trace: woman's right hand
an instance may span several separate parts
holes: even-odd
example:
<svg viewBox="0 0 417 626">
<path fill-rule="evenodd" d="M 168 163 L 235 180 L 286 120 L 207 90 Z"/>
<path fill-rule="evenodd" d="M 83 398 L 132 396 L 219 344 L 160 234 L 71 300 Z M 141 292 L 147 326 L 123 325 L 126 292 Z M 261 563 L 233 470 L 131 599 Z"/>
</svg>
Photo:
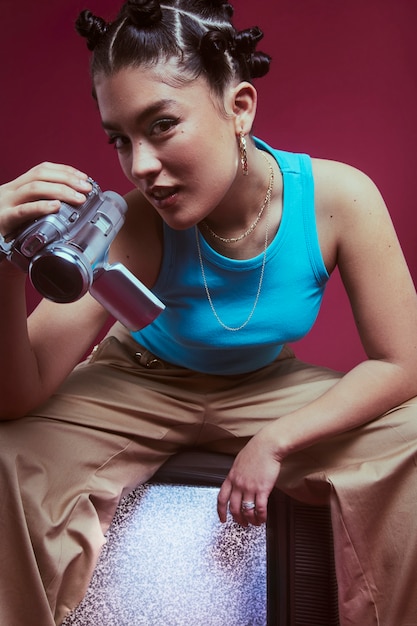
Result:
<svg viewBox="0 0 417 626">
<path fill-rule="evenodd" d="M 86 200 L 86 195 L 91 189 L 91 184 L 87 181 L 88 175 L 70 166 L 45 162 L 36 166 L 12 181 L 0 186 L 0 234 L 6 237 L 24 224 L 35 219 L 51 213 L 56 213 L 59 209 L 61 201 L 77 206 L 81 205 Z"/>
</svg>

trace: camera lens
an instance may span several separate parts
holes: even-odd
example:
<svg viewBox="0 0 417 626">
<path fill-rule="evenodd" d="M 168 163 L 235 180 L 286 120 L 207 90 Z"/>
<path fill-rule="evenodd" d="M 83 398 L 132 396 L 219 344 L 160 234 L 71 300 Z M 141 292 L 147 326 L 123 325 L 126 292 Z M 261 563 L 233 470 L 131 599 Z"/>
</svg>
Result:
<svg viewBox="0 0 417 626">
<path fill-rule="evenodd" d="M 37 291 L 46 298 L 58 303 L 66 303 L 76 301 L 86 293 L 90 286 L 92 281 L 92 276 L 91 269 L 85 265 L 80 261 L 79 257 L 65 250 L 54 250 L 49 252 L 44 252 L 33 260 L 29 272 L 30 280 Z"/>
</svg>

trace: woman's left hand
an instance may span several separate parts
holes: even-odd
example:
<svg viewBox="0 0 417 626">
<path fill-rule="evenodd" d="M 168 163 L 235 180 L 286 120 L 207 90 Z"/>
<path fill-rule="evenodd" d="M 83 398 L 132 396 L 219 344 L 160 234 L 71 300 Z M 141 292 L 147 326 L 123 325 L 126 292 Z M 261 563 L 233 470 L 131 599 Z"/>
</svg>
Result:
<svg viewBox="0 0 417 626">
<path fill-rule="evenodd" d="M 268 498 L 277 480 L 281 466 L 274 453 L 271 443 L 265 440 L 263 432 L 253 437 L 237 456 L 230 471 L 221 488 L 218 497 L 218 514 L 221 522 L 225 522 L 227 517 L 227 510 L 229 509 L 234 521 L 245 527 L 251 524 L 258 526 L 266 522 Z"/>
</svg>

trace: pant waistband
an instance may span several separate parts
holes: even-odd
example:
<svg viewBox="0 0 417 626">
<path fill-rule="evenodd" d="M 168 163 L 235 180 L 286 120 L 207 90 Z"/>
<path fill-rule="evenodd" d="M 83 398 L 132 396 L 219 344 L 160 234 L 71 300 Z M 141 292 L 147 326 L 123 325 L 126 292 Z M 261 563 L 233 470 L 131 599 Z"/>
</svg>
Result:
<svg viewBox="0 0 417 626">
<path fill-rule="evenodd" d="M 186 369 L 181 366 L 173 364 L 163 360 L 136 342 L 135 341 L 137 348 L 135 352 L 135 357 L 142 366 L 151 369 L 174 369 L 172 368 Z M 285 345 L 276 360 L 281 360 L 294 357 L 294 351 L 287 345 Z"/>
<path fill-rule="evenodd" d="M 124 326 L 117 322 L 109 332 L 107 336 L 113 336 L 123 343 L 129 350 L 132 350 L 131 354 L 140 365 L 148 369 L 178 369 L 185 370 L 188 368 L 168 362 L 162 359 L 148 350 L 134 339 Z M 281 360 L 295 357 L 294 353 L 291 347 L 285 344 L 276 360 Z"/>
</svg>

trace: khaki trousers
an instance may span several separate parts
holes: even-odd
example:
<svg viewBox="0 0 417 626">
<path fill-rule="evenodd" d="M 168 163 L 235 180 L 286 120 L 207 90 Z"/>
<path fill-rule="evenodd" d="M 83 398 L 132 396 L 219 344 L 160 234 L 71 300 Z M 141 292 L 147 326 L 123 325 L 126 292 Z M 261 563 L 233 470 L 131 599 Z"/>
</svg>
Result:
<svg viewBox="0 0 417 626">
<path fill-rule="evenodd" d="M 1 545 L 0 626 L 55 626 L 82 600 L 109 525 L 121 497 L 141 482 L 146 481 L 168 457 L 183 447 L 195 446 L 235 454 L 269 420 L 276 419 L 314 399 L 335 383 L 341 374 L 299 362 L 287 348 L 275 363 L 250 374 L 231 376 L 205 375 L 154 361 L 149 354 L 135 355 L 141 349 L 118 323 L 86 362 L 78 366 L 54 397 L 22 420 L 0 423 L 0 539 Z M 277 485 L 291 495 L 309 503 L 331 503 L 339 594 L 341 626 L 417 626 L 417 477 L 416 464 L 417 430 L 417 399 L 412 400 L 365 426 L 326 441 L 286 459 Z M 162 366 L 153 369 L 145 364 Z"/>
</svg>

